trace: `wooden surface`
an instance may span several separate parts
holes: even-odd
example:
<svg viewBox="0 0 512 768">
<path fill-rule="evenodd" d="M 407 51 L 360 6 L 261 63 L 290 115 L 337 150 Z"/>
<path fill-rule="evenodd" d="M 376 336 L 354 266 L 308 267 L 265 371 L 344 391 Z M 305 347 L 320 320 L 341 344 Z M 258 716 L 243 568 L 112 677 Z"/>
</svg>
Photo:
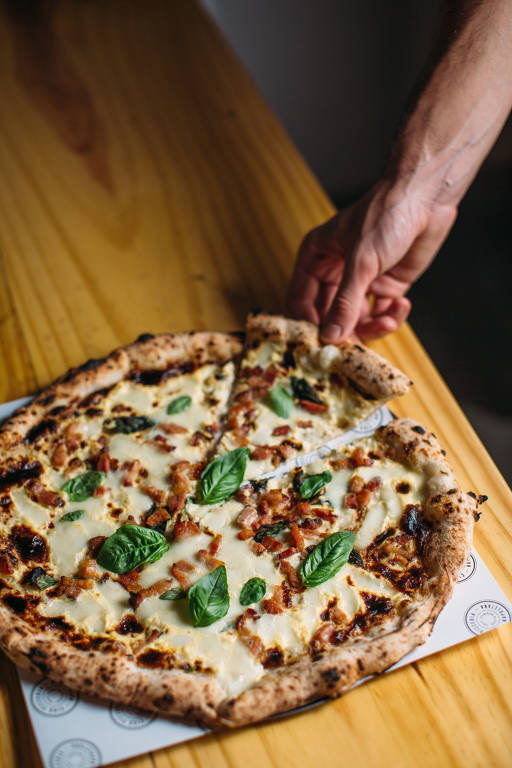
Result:
<svg viewBox="0 0 512 768">
<path fill-rule="evenodd" d="M 241 328 L 248 308 L 280 309 L 295 250 L 303 234 L 332 214 L 330 202 L 212 23 L 191 0 L 7 3 L 0 29 L 0 402 L 30 393 L 84 358 L 98 356 L 146 331 Z M 320 709 L 276 723 L 209 737 L 122 763 L 133 768 L 315 767 L 350 764 L 399 768 L 411 766 L 509 766 L 512 761 L 512 629 L 510 625 L 371 682 Z M 487 493 L 490 497 L 476 535 L 476 546 L 507 593 L 512 595 L 511 561 L 512 495 L 410 329 L 405 328 L 374 347 L 407 372 L 417 384 L 410 395 L 392 407 L 401 415 L 411 415 L 434 430 L 447 449 L 463 487 Z M 41 765 L 12 666 L 2 655 L 0 662 L 0 768 Z"/>
</svg>

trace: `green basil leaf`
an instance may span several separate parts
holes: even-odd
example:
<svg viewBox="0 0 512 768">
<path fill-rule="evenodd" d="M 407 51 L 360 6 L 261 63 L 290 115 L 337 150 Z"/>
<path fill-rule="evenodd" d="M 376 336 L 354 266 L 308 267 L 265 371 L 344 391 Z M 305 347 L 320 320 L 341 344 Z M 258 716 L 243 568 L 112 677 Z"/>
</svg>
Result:
<svg viewBox="0 0 512 768">
<path fill-rule="evenodd" d="M 51 576 L 45 573 L 43 573 L 36 578 L 36 583 L 38 588 L 42 591 L 54 586 L 59 582 Z"/>
<path fill-rule="evenodd" d="M 257 577 L 255 577 L 248 580 L 244 585 L 241 591 L 239 599 L 240 604 L 246 606 L 260 601 L 265 596 L 267 587 L 265 580 Z"/>
<path fill-rule="evenodd" d="M 298 400 L 304 400 L 323 405 L 324 403 L 313 388 L 306 379 L 292 376 L 290 380 L 294 397 Z"/>
<path fill-rule="evenodd" d="M 355 541 L 355 532 L 343 530 L 333 533 L 317 545 L 299 567 L 299 572 L 305 587 L 314 587 L 319 585 L 331 578 L 338 572 L 347 561 Z"/>
<path fill-rule="evenodd" d="M 124 574 L 143 564 L 154 562 L 162 557 L 169 548 L 166 538 L 156 530 L 128 523 L 121 527 L 104 542 L 97 557 L 97 563 L 107 570 L 115 573 Z"/>
<path fill-rule="evenodd" d="M 103 423 L 106 430 L 112 433 L 130 434 L 148 429 L 151 427 L 155 426 L 155 421 L 143 415 L 139 416 L 133 415 L 131 416 L 124 416 L 118 417 L 112 420 L 107 420 Z"/>
<path fill-rule="evenodd" d="M 219 566 L 204 576 L 188 590 L 188 604 L 190 616 L 194 626 L 199 627 L 208 626 L 226 615 L 229 608 L 229 598 L 226 569 L 224 565 Z"/>
<path fill-rule="evenodd" d="M 332 481 L 332 473 L 328 470 L 321 473 L 307 476 L 300 482 L 299 490 L 301 498 L 305 500 L 316 496 L 326 484 Z"/>
<path fill-rule="evenodd" d="M 78 510 L 73 510 L 66 513 L 60 517 L 59 522 L 65 521 L 70 522 L 75 521 L 79 519 L 85 514 L 85 510 L 81 509 L 76 509 Z"/>
<path fill-rule="evenodd" d="M 289 522 L 285 520 L 281 520 L 274 523 L 261 526 L 256 533 L 253 538 L 256 542 L 260 543 L 264 537 L 268 535 L 273 536 L 289 527 Z"/>
<path fill-rule="evenodd" d="M 294 406 L 293 400 L 290 394 L 281 386 L 276 386 L 271 391 L 268 397 L 268 405 L 277 415 L 284 419 L 289 418 Z"/>
<path fill-rule="evenodd" d="M 176 601 L 185 598 L 187 595 L 186 591 L 180 588 L 173 588 L 160 595 L 159 598 L 161 600 Z"/>
<path fill-rule="evenodd" d="M 192 402 L 192 398 L 187 395 L 182 395 L 172 400 L 168 405 L 166 411 L 168 415 L 177 414 L 182 412 L 186 410 L 191 406 Z"/>
<path fill-rule="evenodd" d="M 99 471 L 90 471 L 69 480 L 63 485 L 61 490 L 65 491 L 68 495 L 71 501 L 78 502 L 84 501 L 90 497 L 106 476 L 105 472 Z"/>
<path fill-rule="evenodd" d="M 242 483 L 249 454 L 249 448 L 245 446 L 233 450 L 214 459 L 203 471 L 200 478 L 201 504 L 215 504 L 225 500 L 236 492 Z"/>
</svg>

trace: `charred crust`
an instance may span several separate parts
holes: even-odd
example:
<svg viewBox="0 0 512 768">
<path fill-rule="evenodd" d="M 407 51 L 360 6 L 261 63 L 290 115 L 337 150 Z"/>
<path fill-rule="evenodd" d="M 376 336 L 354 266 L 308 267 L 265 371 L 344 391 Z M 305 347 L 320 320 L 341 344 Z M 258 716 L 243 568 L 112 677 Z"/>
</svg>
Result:
<svg viewBox="0 0 512 768">
<path fill-rule="evenodd" d="M 48 419 L 44 419 L 29 430 L 26 435 L 24 442 L 27 444 L 32 444 L 42 437 L 46 436 L 53 433 L 57 430 L 58 423 L 55 419 L 49 418 Z"/>
<path fill-rule="evenodd" d="M 151 333 L 143 333 L 139 335 L 135 341 L 135 343 L 137 343 L 146 342 L 155 338 L 155 335 Z"/>
<path fill-rule="evenodd" d="M 9 460 L 5 466 L 0 469 L 0 491 L 5 491 L 14 486 L 18 486 L 29 479 L 34 479 L 39 477 L 43 470 L 42 465 L 37 461 L 30 461 L 26 458 L 22 458 L 17 460 Z"/>
<path fill-rule="evenodd" d="M 415 432 L 422 435 L 426 433 L 426 431 L 422 426 L 418 425 L 414 425 L 414 426 L 410 428 Z"/>
<path fill-rule="evenodd" d="M 328 688 L 334 688 L 340 679 L 341 675 L 339 671 L 334 667 L 332 667 L 322 671 L 322 676 L 326 683 Z"/>
</svg>

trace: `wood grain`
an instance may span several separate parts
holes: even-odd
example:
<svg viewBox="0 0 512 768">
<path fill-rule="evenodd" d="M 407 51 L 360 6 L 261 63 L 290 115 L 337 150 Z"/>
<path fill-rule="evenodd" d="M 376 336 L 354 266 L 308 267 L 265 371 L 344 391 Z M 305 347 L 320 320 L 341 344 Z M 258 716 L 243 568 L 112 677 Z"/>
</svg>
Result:
<svg viewBox="0 0 512 768">
<path fill-rule="evenodd" d="M 333 213 L 332 205 L 214 25 L 192 0 L 7 3 L 0 28 L 0 91 L 3 95 L 0 134 L 0 353 L 0 399 L 5 400 L 32 392 L 86 357 L 97 357 L 147 331 L 240 328 L 249 307 L 280 309 L 294 254 L 302 236 Z M 278 766 L 329 766 L 341 761 L 391 767 L 428 766 L 509 765 L 512 748 L 512 628 L 508 626 L 359 687 L 344 698 L 295 718 L 206 738 L 121 763 L 129 768 L 216 768 Z M 432 427 L 446 448 L 463 486 L 489 495 L 475 543 L 504 590 L 511 594 L 511 493 L 409 327 L 374 345 L 415 380 L 414 390 L 393 408 Z M 0 657 L 0 768 L 40 765 L 12 665 Z"/>
</svg>

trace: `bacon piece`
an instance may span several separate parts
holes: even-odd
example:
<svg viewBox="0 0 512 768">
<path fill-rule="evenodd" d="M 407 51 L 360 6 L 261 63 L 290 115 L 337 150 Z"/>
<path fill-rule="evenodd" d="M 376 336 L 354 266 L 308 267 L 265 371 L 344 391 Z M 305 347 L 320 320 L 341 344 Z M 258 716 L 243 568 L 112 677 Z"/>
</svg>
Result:
<svg viewBox="0 0 512 768">
<path fill-rule="evenodd" d="M 265 550 L 265 547 L 260 543 L 255 541 L 251 541 L 250 543 L 250 547 L 254 554 L 258 556 L 262 554 Z"/>
<path fill-rule="evenodd" d="M 139 592 L 143 588 L 139 581 L 139 574 L 137 570 L 133 570 L 125 574 L 121 574 L 117 577 L 116 581 L 122 585 L 127 591 L 131 593 L 135 593 Z"/>
<path fill-rule="evenodd" d="M 265 498 L 271 508 L 275 509 L 288 499 L 284 495 L 280 489 L 271 489 L 266 493 Z"/>
<path fill-rule="evenodd" d="M 277 556 L 279 560 L 282 560 L 291 556 L 294 554 L 296 554 L 298 550 L 293 547 L 289 547 L 278 554 Z"/>
<path fill-rule="evenodd" d="M 320 414 L 324 413 L 327 409 L 327 405 L 324 403 L 316 403 L 306 400 L 300 400 L 298 406 L 312 414 Z"/>
<path fill-rule="evenodd" d="M 188 590 L 190 584 L 189 579 L 187 574 L 194 570 L 195 570 L 195 566 L 188 562 L 184 560 L 180 560 L 175 563 L 171 566 L 171 573 L 173 577 L 177 580 L 183 590 Z"/>
<path fill-rule="evenodd" d="M 105 495 L 106 489 L 104 486 L 100 485 L 93 492 L 93 496 L 97 497 L 101 497 Z"/>
<path fill-rule="evenodd" d="M 200 445 L 201 441 L 204 440 L 204 436 L 201 431 L 197 430 L 192 436 L 190 440 L 190 445 L 195 447 L 199 445 Z"/>
<path fill-rule="evenodd" d="M 304 539 L 302 534 L 297 524 L 293 522 L 290 527 L 290 532 L 293 543 L 293 545 L 297 550 L 302 551 L 304 548 Z"/>
<path fill-rule="evenodd" d="M 48 489 L 42 484 L 40 480 L 34 478 L 27 482 L 26 488 L 32 500 L 45 506 L 54 507 L 60 507 L 64 505 L 64 501 L 59 494 Z"/>
<path fill-rule="evenodd" d="M 143 588 L 130 598 L 130 602 L 133 608 L 137 609 L 146 598 L 159 596 L 171 588 L 173 583 L 172 579 L 165 579 L 165 578 L 157 581 L 153 584 L 146 588 Z"/>
<path fill-rule="evenodd" d="M 313 426 L 313 422 L 310 420 L 298 420 L 297 422 L 297 426 L 301 428 L 309 428 Z"/>
<path fill-rule="evenodd" d="M 315 508 L 315 514 L 320 518 L 327 521 L 333 523 L 336 519 L 336 515 L 332 511 L 321 508 Z"/>
<path fill-rule="evenodd" d="M 285 560 L 281 560 L 279 568 L 284 574 L 290 586 L 293 590 L 300 591 L 302 590 L 303 586 L 302 582 L 296 570 L 290 563 Z"/>
<path fill-rule="evenodd" d="M 157 525 L 170 519 L 170 515 L 168 511 L 163 507 L 159 506 L 145 519 L 144 524 L 147 527 L 151 528 L 155 528 Z"/>
<path fill-rule="evenodd" d="M 65 442 L 59 442 L 56 446 L 52 454 L 51 461 L 53 468 L 58 469 L 62 468 L 65 464 L 67 460 L 68 456 L 67 450 Z"/>
<path fill-rule="evenodd" d="M 156 488 L 155 486 L 150 486 L 144 485 L 140 486 L 140 490 L 146 495 L 150 497 L 156 504 L 161 505 L 163 504 L 167 496 L 167 492 L 163 489 Z"/>
<path fill-rule="evenodd" d="M 169 453 L 173 452 L 177 446 L 169 444 L 165 437 L 161 435 L 156 435 L 154 439 L 150 439 L 145 441 L 147 445 L 151 445 L 162 452 Z"/>
<path fill-rule="evenodd" d="M 371 499 L 372 495 L 371 491 L 366 488 L 362 489 L 357 495 L 357 505 L 358 509 L 363 509 L 368 506 Z"/>
<path fill-rule="evenodd" d="M 180 540 L 198 535 L 200 534 L 200 528 L 195 522 L 187 520 L 188 521 L 178 521 L 174 527 L 174 536 L 176 540 Z"/>
<path fill-rule="evenodd" d="M 364 488 L 365 484 L 364 480 L 358 475 L 354 475 L 349 481 L 348 488 L 351 493 L 356 494 L 360 492 Z"/>
<path fill-rule="evenodd" d="M 97 536 L 92 538 L 88 542 L 88 553 L 92 558 L 96 559 L 100 549 L 105 541 L 107 537 L 105 536 Z"/>
<path fill-rule="evenodd" d="M 369 466 L 374 463 L 373 459 L 365 455 L 364 450 L 362 446 L 357 446 L 352 454 L 351 458 L 354 463 L 356 467 L 363 466 Z"/>
<path fill-rule="evenodd" d="M 78 426 L 75 422 L 71 422 L 64 431 L 64 437 L 67 449 L 70 452 L 77 450 L 80 444 L 81 436 L 78 432 Z"/>
<path fill-rule="evenodd" d="M 318 652 L 331 642 L 332 637 L 336 627 L 331 623 L 323 623 L 312 637 L 310 645 L 312 650 Z"/>
<path fill-rule="evenodd" d="M 99 455 L 96 464 L 96 468 L 98 471 L 102 471 L 106 473 L 112 470 L 112 461 L 110 455 L 106 451 L 102 451 Z"/>
<path fill-rule="evenodd" d="M 273 364 L 271 364 L 264 373 L 264 380 L 269 383 L 272 384 L 279 373 L 279 369 Z"/>
<path fill-rule="evenodd" d="M 232 430 L 232 436 L 235 443 L 238 447 L 242 447 L 249 444 L 249 441 L 247 437 L 250 427 L 248 424 L 244 424 L 240 426 L 235 426 Z"/>
<path fill-rule="evenodd" d="M 241 531 L 237 534 L 237 538 L 240 540 L 246 540 L 250 539 L 254 536 L 254 532 L 251 528 L 243 527 Z"/>
<path fill-rule="evenodd" d="M 0 573 L 6 574 L 11 574 L 15 571 L 15 567 L 17 563 L 17 558 L 13 555 L 8 552 L 0 556 Z"/>
<path fill-rule="evenodd" d="M 382 483 L 382 480 L 380 476 L 376 476 L 368 481 L 366 485 L 366 487 L 369 491 L 373 492 L 377 490 L 381 487 Z"/>
<path fill-rule="evenodd" d="M 310 512 L 311 508 L 310 503 L 306 501 L 302 501 L 295 505 L 295 510 L 296 514 L 302 517 L 306 517 Z"/>
<path fill-rule="evenodd" d="M 68 577 L 62 576 L 59 583 L 55 588 L 54 593 L 56 597 L 64 596 L 74 600 L 76 600 L 82 590 L 87 589 L 91 589 L 95 583 L 90 579 L 73 579 Z"/>
<path fill-rule="evenodd" d="M 199 560 L 204 563 L 209 570 L 213 570 L 219 566 L 224 564 L 224 562 L 214 557 L 205 549 L 200 549 L 196 555 Z"/>
<path fill-rule="evenodd" d="M 270 446 L 261 445 L 256 447 L 251 454 L 251 458 L 258 461 L 267 459 L 272 457 L 273 453 L 272 447 Z"/>
<path fill-rule="evenodd" d="M 265 650 L 263 642 L 257 635 L 253 634 L 247 626 L 247 621 L 250 619 L 257 620 L 259 617 L 254 609 L 249 608 L 235 621 L 235 628 L 241 641 L 247 646 L 250 651 L 256 658 L 261 659 Z"/>
<path fill-rule="evenodd" d="M 192 465 L 191 465 L 190 461 L 186 460 L 179 460 L 170 466 L 171 473 L 178 472 L 183 472 L 189 470 Z"/>
<path fill-rule="evenodd" d="M 190 473 L 192 479 L 199 479 L 206 465 L 206 462 L 201 462 L 193 463 Z"/>
<path fill-rule="evenodd" d="M 171 470 L 171 483 L 174 494 L 179 495 L 186 495 L 190 493 L 191 487 L 191 483 L 189 479 L 183 470 L 173 468 Z"/>
<path fill-rule="evenodd" d="M 344 506 L 348 508 L 357 508 L 357 497 L 355 493 L 347 493 L 344 498 Z"/>
<path fill-rule="evenodd" d="M 264 524 L 270 523 L 272 519 L 272 511 L 268 502 L 266 499 L 262 499 L 258 505 L 258 510 L 259 516 L 258 521 L 258 527 Z"/>
<path fill-rule="evenodd" d="M 301 523 L 301 527 L 305 530 L 314 530 L 322 526 L 322 520 L 318 518 L 314 518 L 308 517 Z"/>
<path fill-rule="evenodd" d="M 171 513 L 182 510 L 186 504 L 186 494 L 173 494 L 168 497 L 167 506 Z"/>
<path fill-rule="evenodd" d="M 213 538 L 208 548 L 209 553 L 213 556 L 217 554 L 218 550 L 219 550 L 222 539 L 222 535 L 220 534 L 216 534 Z"/>
<path fill-rule="evenodd" d="M 350 464 L 349 460 L 345 458 L 339 457 L 341 458 L 332 459 L 330 462 L 331 467 L 336 470 L 339 470 L 349 468 Z"/>
<path fill-rule="evenodd" d="M 292 457 L 295 451 L 293 446 L 283 441 L 281 444 L 275 447 L 275 451 L 274 455 L 273 464 L 276 466 L 286 460 Z"/>
<path fill-rule="evenodd" d="M 270 598 L 263 601 L 263 610 L 267 613 L 274 615 L 282 613 L 283 609 L 274 598 Z"/>
<path fill-rule="evenodd" d="M 253 507 L 245 507 L 242 511 L 237 518 L 237 524 L 242 527 L 250 526 L 254 522 L 255 522 L 258 516 L 257 510 Z"/>
<path fill-rule="evenodd" d="M 138 474 L 141 467 L 141 462 L 137 459 L 136 459 L 129 463 L 127 472 L 125 474 L 122 481 L 124 487 L 128 487 L 133 486 Z"/>
<path fill-rule="evenodd" d="M 162 430 L 168 434 L 183 434 L 188 433 L 189 429 L 181 425 L 171 422 L 167 423 L 159 423 L 158 428 Z"/>
<path fill-rule="evenodd" d="M 287 436 L 290 432 L 290 427 L 287 425 L 277 426 L 272 432 L 272 436 Z"/>
<path fill-rule="evenodd" d="M 276 539 L 272 536 L 266 535 L 262 538 L 261 543 L 266 550 L 270 552 L 275 552 L 279 550 L 282 546 L 281 542 Z"/>
<path fill-rule="evenodd" d="M 95 558 L 94 560 L 92 557 L 86 557 L 82 562 L 79 568 L 78 572 L 78 576 L 83 579 L 97 579 L 99 575 L 96 566 Z"/>
</svg>

